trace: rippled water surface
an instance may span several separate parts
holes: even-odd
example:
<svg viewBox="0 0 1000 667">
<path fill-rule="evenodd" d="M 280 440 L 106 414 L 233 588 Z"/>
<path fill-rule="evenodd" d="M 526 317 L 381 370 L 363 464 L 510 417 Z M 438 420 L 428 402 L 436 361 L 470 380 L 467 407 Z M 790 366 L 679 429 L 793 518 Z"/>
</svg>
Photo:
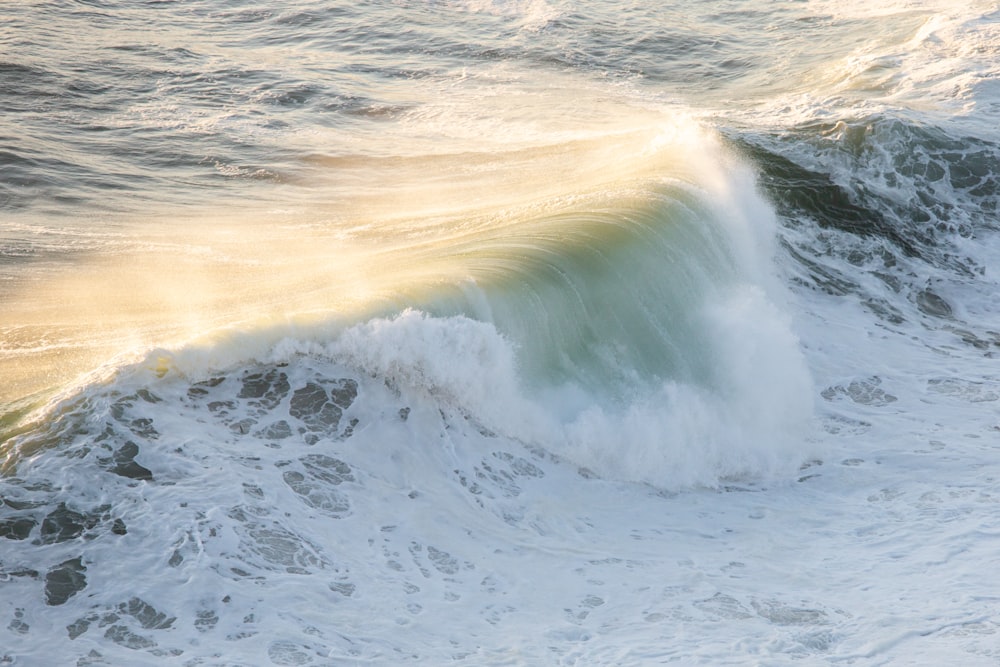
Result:
<svg viewBox="0 0 1000 667">
<path fill-rule="evenodd" d="M 270 2 L 15 2 L 0 8 L 0 660 L 1 664 L 566 664 L 997 664 L 996 522 L 1000 320 L 997 308 L 1000 16 L 991 2 L 584 2 L 496 0 Z"/>
</svg>

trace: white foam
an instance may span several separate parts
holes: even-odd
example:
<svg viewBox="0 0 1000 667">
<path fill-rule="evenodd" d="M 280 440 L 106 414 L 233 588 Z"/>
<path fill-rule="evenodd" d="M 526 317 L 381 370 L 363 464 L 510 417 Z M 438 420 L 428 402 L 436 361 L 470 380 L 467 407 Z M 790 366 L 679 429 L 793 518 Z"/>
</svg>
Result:
<svg viewBox="0 0 1000 667">
<path fill-rule="evenodd" d="M 747 288 L 708 308 L 705 344 L 712 349 L 714 376 L 711 388 L 670 381 L 651 394 L 629 403 L 624 409 L 593 403 L 566 427 L 566 445 L 559 452 L 603 477 L 645 482 L 661 488 L 675 489 L 699 485 L 716 486 L 723 480 L 749 475 L 767 477 L 787 475 L 818 451 L 806 441 L 812 412 L 811 380 L 787 320 L 757 288 Z"/>
<path fill-rule="evenodd" d="M 994 15 L 995 7 L 989 3 L 957 3 L 946 0 L 932 3 L 893 2 L 889 3 L 810 3 L 809 15 L 831 20 L 850 37 L 868 21 L 880 21 L 885 28 L 866 34 L 864 39 L 848 39 L 843 42 L 849 48 L 829 50 L 826 62 L 815 62 L 811 68 L 801 72 L 802 82 L 781 95 L 767 97 L 760 106 L 724 111 L 726 115 L 748 118 L 759 127 L 786 128 L 803 124 L 867 118 L 883 114 L 903 114 L 989 137 L 994 124 L 991 119 L 998 100 L 994 81 L 998 78 L 1000 35 Z"/>
<path fill-rule="evenodd" d="M 221 334 L 212 342 L 161 352 L 85 384 L 21 442 L 40 446 L 21 459 L 16 478 L 0 478 L 0 520 L 35 519 L 30 538 L 0 537 L 0 663 L 35 664 L 584 664 L 588 665 L 709 664 L 998 664 L 1000 465 L 996 456 L 998 420 L 996 235 L 984 224 L 971 239 L 950 242 L 985 269 L 974 277 L 922 259 L 895 257 L 891 275 L 872 272 L 890 242 L 818 228 L 805 219 L 781 230 L 783 241 L 819 267 L 851 278 L 856 287 L 835 296 L 816 288 L 809 267 L 777 248 L 787 292 L 772 285 L 770 215 L 741 176 L 722 169 L 712 196 L 738 278 L 693 294 L 704 348 L 712 350 L 709 378 L 639 383 L 641 394 L 610 397 L 591 386 L 525 387 L 517 343 L 486 322 L 414 312 L 342 326 L 284 329 Z M 782 115 L 791 98 L 745 115 L 765 133 L 818 118 L 833 121 L 888 110 L 934 123 L 942 117 L 918 104 L 924 85 L 937 105 L 955 83 L 946 128 L 980 125 L 992 134 L 993 5 L 980 2 L 981 19 L 939 20 L 885 51 L 855 54 L 848 86 L 887 74 L 886 97 L 852 104 L 824 89 Z M 892 152 L 908 155 L 905 143 L 878 143 L 865 160 L 837 162 L 840 152 L 792 148 L 794 135 L 778 150 L 846 186 L 861 180 L 894 202 L 916 195 L 921 185 L 892 174 Z M 46 578 L 59 564 L 79 557 L 86 568 L 87 586 L 62 605 L 45 604 Z M 40 523 L 61 506 L 93 515 L 94 524 L 71 539 L 42 543 Z M 875 17 L 887 11 L 926 11 L 927 3 L 812 3 L 815 14 Z M 134 442 L 154 481 L 128 478 L 108 471 L 126 442 Z M 924 313 L 914 297 L 929 286 L 954 308 L 947 318 Z M 964 216 L 970 199 L 932 186 L 926 191 Z M 334 392 L 342 403 L 348 379 L 357 382 L 357 397 L 332 426 Z M 873 313 L 870 298 L 885 299 L 904 319 L 895 323 Z M 545 123 L 523 123 L 513 134 L 520 140 L 545 135 Z M 801 420 L 816 400 L 818 425 L 803 438 Z M 458 144 L 491 126 L 473 122 L 456 130 Z M 248 377 L 273 374 L 262 397 Z M 483 10 L 501 12 L 521 3 L 492 3 Z M 815 450 L 823 457 L 789 474 Z M 958 17 L 970 4 L 948 4 Z"/>
</svg>

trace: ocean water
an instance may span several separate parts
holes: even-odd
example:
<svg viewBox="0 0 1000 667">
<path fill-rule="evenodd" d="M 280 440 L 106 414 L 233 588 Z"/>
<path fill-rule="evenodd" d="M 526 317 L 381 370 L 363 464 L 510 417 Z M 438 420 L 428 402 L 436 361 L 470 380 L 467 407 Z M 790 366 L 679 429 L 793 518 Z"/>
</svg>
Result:
<svg viewBox="0 0 1000 667">
<path fill-rule="evenodd" d="M 555 0 L 305 1 L 27 0 L 0 10 L 0 665 L 888 665 L 1000 665 L 1000 180 L 1000 12 L 992 1 L 566 2 Z"/>
</svg>

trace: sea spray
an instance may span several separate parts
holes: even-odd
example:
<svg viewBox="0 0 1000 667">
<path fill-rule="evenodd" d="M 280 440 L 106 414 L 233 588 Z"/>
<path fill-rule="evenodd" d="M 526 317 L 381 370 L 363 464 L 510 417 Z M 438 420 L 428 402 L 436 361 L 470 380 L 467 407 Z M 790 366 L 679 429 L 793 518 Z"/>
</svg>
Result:
<svg viewBox="0 0 1000 667">
<path fill-rule="evenodd" d="M 999 665 L 998 583 L 997 332 L 998 25 L 995 2 L 815 0 L 803 3 L 486 0 L 372 3 L 296 0 L 279 3 L 62 3 L 28 0 L 5 5 L 0 72 L 0 440 L 0 664 L 558 665 L 921 663 Z"/>
</svg>

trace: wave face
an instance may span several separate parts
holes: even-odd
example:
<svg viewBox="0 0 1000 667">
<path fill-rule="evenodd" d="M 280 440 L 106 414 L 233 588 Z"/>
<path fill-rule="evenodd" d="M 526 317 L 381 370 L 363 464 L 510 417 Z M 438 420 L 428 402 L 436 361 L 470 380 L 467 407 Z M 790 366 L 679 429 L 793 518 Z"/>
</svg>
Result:
<svg viewBox="0 0 1000 667">
<path fill-rule="evenodd" d="M 806 454 L 799 444 L 810 414 L 809 376 L 788 319 L 767 292 L 782 294 L 771 265 L 774 213 L 755 190 L 753 177 L 710 135 L 687 120 L 618 135 L 603 133 L 558 145 L 519 149 L 508 153 L 425 156 L 404 161 L 369 158 L 324 166 L 340 179 L 351 169 L 412 194 L 419 200 L 399 219 L 400 211 L 373 213 L 364 194 L 350 204 L 365 213 L 368 229 L 333 264 L 348 276 L 334 277 L 300 303 L 286 293 L 315 284 L 332 272 L 327 254 L 294 252 L 320 236 L 306 229 L 282 257 L 280 245 L 239 239 L 248 250 L 237 267 L 217 269 L 217 251 L 193 265 L 206 275 L 198 283 L 220 282 L 239 289 L 249 261 L 279 262 L 290 271 L 276 280 L 264 275 L 251 286 L 258 296 L 249 312 L 215 284 L 193 299 L 153 300 L 159 290 L 133 289 L 123 304 L 115 290 L 101 302 L 112 310 L 137 309 L 108 333 L 103 322 L 87 321 L 94 305 L 85 300 L 73 315 L 94 332 L 96 348 L 129 326 L 148 327 L 155 336 L 162 318 L 181 323 L 185 314 L 200 327 L 207 317 L 183 312 L 206 309 L 220 300 L 233 320 L 246 319 L 179 347 L 185 377 L 227 372 L 267 355 L 282 338 L 327 346 L 349 337 L 358 372 L 391 378 L 398 366 L 412 367 L 410 385 L 428 383 L 492 429 L 518 436 L 612 478 L 647 482 L 672 489 L 693 484 L 716 484 L 721 477 L 798 465 Z M 132 260 L 133 266 L 117 270 L 141 280 L 173 281 L 169 267 Z M 572 173 L 572 191 L 563 183 L 533 185 L 532 176 L 554 168 Z M 369 294 L 337 309 L 330 292 L 356 287 Z M 95 287 L 77 273 L 75 290 L 107 286 L 102 263 L 86 269 L 99 281 Z M 537 432 L 508 422 L 508 415 L 536 412 Z M 477 356 L 461 357 L 462 350 L 507 348 L 489 355 L 485 367 Z M 490 195 L 467 199 L 460 195 L 486 183 L 498 186 Z M 628 155 L 614 164 L 601 159 L 608 155 Z M 273 321 L 279 314 L 292 319 L 292 326 Z M 152 308 L 129 303 L 139 298 L 152 302 Z M 484 161 L 483 173 L 464 171 Z M 10 446 L 12 462 L 22 444 Z M 385 236 L 404 237 L 389 246 Z M 505 378 L 496 386 L 483 378 Z M 425 378 L 421 369 L 438 369 Z M 485 326 L 466 330 L 471 321 Z"/>
<path fill-rule="evenodd" d="M 137 1 L 116 4 L 23 2 L 11 11 L 0 75 L 0 557 L 0 664 L 568 664 L 613 665 L 955 661 L 996 664 L 995 569 L 996 417 L 998 187 L 996 9 L 987 3 L 765 4 L 594 2 L 585 7 L 541 0 L 398 2 L 382 6 L 311 0 L 266 9 L 239 2 L 166 4 Z"/>
</svg>

